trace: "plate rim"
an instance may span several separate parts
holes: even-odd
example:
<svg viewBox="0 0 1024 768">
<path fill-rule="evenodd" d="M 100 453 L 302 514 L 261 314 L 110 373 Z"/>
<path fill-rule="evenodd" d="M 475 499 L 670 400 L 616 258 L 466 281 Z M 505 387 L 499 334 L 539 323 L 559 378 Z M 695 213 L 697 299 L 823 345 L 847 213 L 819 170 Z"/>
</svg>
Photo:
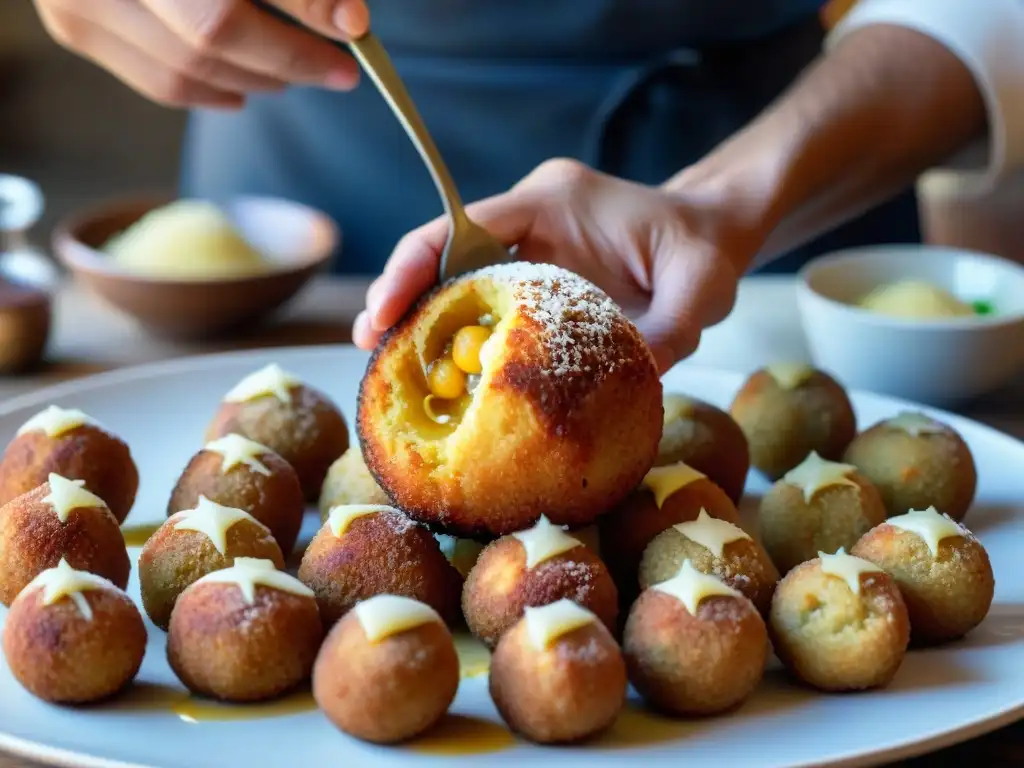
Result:
<svg viewBox="0 0 1024 768">
<path fill-rule="evenodd" d="M 368 357 L 370 353 L 349 343 L 326 343 L 295 346 L 279 346 L 184 355 L 170 359 L 126 366 L 58 382 L 11 398 L 0 405 L 0 417 L 56 399 L 169 374 L 179 374 L 198 369 L 206 369 L 218 361 L 239 363 L 249 359 L 284 358 L 306 354 L 328 354 L 333 350 L 355 351 Z M 987 716 L 981 716 L 953 730 L 937 729 L 915 741 L 877 750 L 869 746 L 825 764 L 837 768 L 857 768 L 920 756 L 983 736 L 1024 719 L 1024 692 L 1017 705 Z M 156 764 L 129 762 L 96 756 L 11 735 L 0 729 L 0 751 L 14 757 L 65 768 L 159 768 Z M 1000 442 L 1007 441 L 1020 450 L 1024 450 L 1024 440 L 973 418 L 928 405 L 859 389 L 848 389 L 852 399 L 873 400 L 903 409 L 914 410 L 958 422 L 968 422 L 973 429 L 985 433 L 987 438 Z M 684 376 L 688 370 L 700 375 L 725 378 L 739 382 L 748 374 L 732 369 L 692 364 L 683 360 L 660 378 Z M 788 764 L 788 768 L 809 768 L 822 764 L 818 762 Z M 671 384 L 670 389 L 683 389 Z M 623 755 L 624 760 L 634 759 Z"/>
</svg>

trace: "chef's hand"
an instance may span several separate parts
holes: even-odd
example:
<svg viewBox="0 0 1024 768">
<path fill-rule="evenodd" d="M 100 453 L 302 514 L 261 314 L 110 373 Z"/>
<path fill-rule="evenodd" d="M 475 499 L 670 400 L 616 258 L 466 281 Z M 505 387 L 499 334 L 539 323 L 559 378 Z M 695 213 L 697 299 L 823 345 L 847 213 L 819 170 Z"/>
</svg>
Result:
<svg viewBox="0 0 1024 768">
<path fill-rule="evenodd" d="M 364 0 L 273 0 L 269 3 L 295 18 L 309 30 L 286 24 L 247 0 L 33 0 L 46 28 L 61 45 L 101 66 L 145 96 L 168 106 L 234 108 L 242 105 L 248 93 L 277 91 L 292 83 L 343 90 L 354 88 L 359 75 L 355 61 L 317 34 L 340 40 L 362 35 L 368 27 L 368 12 Z"/>
<path fill-rule="evenodd" d="M 557 264 L 579 274 L 603 289 L 632 316 L 651 347 L 662 372 L 697 349 L 702 330 L 726 318 L 734 303 L 738 279 L 761 244 L 747 229 L 726 220 L 730 213 L 689 200 L 684 193 L 639 185 L 593 171 L 569 159 L 545 162 L 508 192 L 469 206 L 469 215 L 506 245 L 519 245 L 517 259 Z M 438 219 L 408 234 L 398 245 L 383 272 L 367 292 L 367 309 L 357 318 L 353 333 L 356 344 L 369 350 L 436 279 L 437 266 L 447 235 L 447 220 Z"/>
</svg>

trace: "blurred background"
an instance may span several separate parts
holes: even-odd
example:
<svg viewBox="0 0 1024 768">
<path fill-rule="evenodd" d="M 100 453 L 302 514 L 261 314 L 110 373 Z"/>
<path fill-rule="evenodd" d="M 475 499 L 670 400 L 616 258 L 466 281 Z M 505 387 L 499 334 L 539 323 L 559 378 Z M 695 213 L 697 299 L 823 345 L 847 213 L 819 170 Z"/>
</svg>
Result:
<svg viewBox="0 0 1024 768">
<path fill-rule="evenodd" d="M 37 231 L 48 232 L 60 217 L 88 202 L 135 189 L 173 192 L 177 170 L 179 147 L 186 119 L 182 112 L 154 106 L 130 91 L 107 73 L 61 49 L 46 34 L 31 3 L 26 0 L 2 0 L 0 8 L 0 172 L 25 176 L 39 183 L 47 198 L 46 213 Z"/>
</svg>

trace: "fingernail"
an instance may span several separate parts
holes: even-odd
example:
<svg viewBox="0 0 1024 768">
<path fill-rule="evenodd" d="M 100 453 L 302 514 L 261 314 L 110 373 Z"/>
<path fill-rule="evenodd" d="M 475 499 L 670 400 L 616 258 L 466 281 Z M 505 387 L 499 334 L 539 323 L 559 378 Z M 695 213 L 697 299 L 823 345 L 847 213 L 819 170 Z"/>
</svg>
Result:
<svg viewBox="0 0 1024 768">
<path fill-rule="evenodd" d="M 366 33 L 369 25 L 369 15 L 366 5 L 360 0 L 344 0 L 334 12 L 333 22 L 340 31 L 352 38 L 357 38 Z"/>
<path fill-rule="evenodd" d="M 358 70 L 354 70 L 350 68 L 339 68 L 334 70 L 329 71 L 324 81 L 324 85 L 332 90 L 345 91 L 351 91 L 358 83 Z"/>
</svg>

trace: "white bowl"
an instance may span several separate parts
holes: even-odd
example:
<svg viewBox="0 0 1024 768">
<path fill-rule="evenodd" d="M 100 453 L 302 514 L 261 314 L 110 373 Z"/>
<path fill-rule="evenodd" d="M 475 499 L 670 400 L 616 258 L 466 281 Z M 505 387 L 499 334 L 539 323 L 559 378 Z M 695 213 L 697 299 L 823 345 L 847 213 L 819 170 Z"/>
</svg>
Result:
<svg viewBox="0 0 1024 768">
<path fill-rule="evenodd" d="M 799 273 L 798 306 L 810 353 L 816 366 L 832 373 L 848 387 L 873 391 L 933 405 L 949 405 L 982 395 L 1007 383 L 1024 369 L 1024 266 L 997 257 L 963 250 L 917 245 L 884 245 L 842 251 L 813 261 Z M 996 308 L 994 314 L 938 320 L 912 320 L 892 317 L 861 309 L 854 305 L 871 290 L 883 285 L 909 279 L 926 281 L 947 290 L 963 301 L 989 301 Z"/>
</svg>

